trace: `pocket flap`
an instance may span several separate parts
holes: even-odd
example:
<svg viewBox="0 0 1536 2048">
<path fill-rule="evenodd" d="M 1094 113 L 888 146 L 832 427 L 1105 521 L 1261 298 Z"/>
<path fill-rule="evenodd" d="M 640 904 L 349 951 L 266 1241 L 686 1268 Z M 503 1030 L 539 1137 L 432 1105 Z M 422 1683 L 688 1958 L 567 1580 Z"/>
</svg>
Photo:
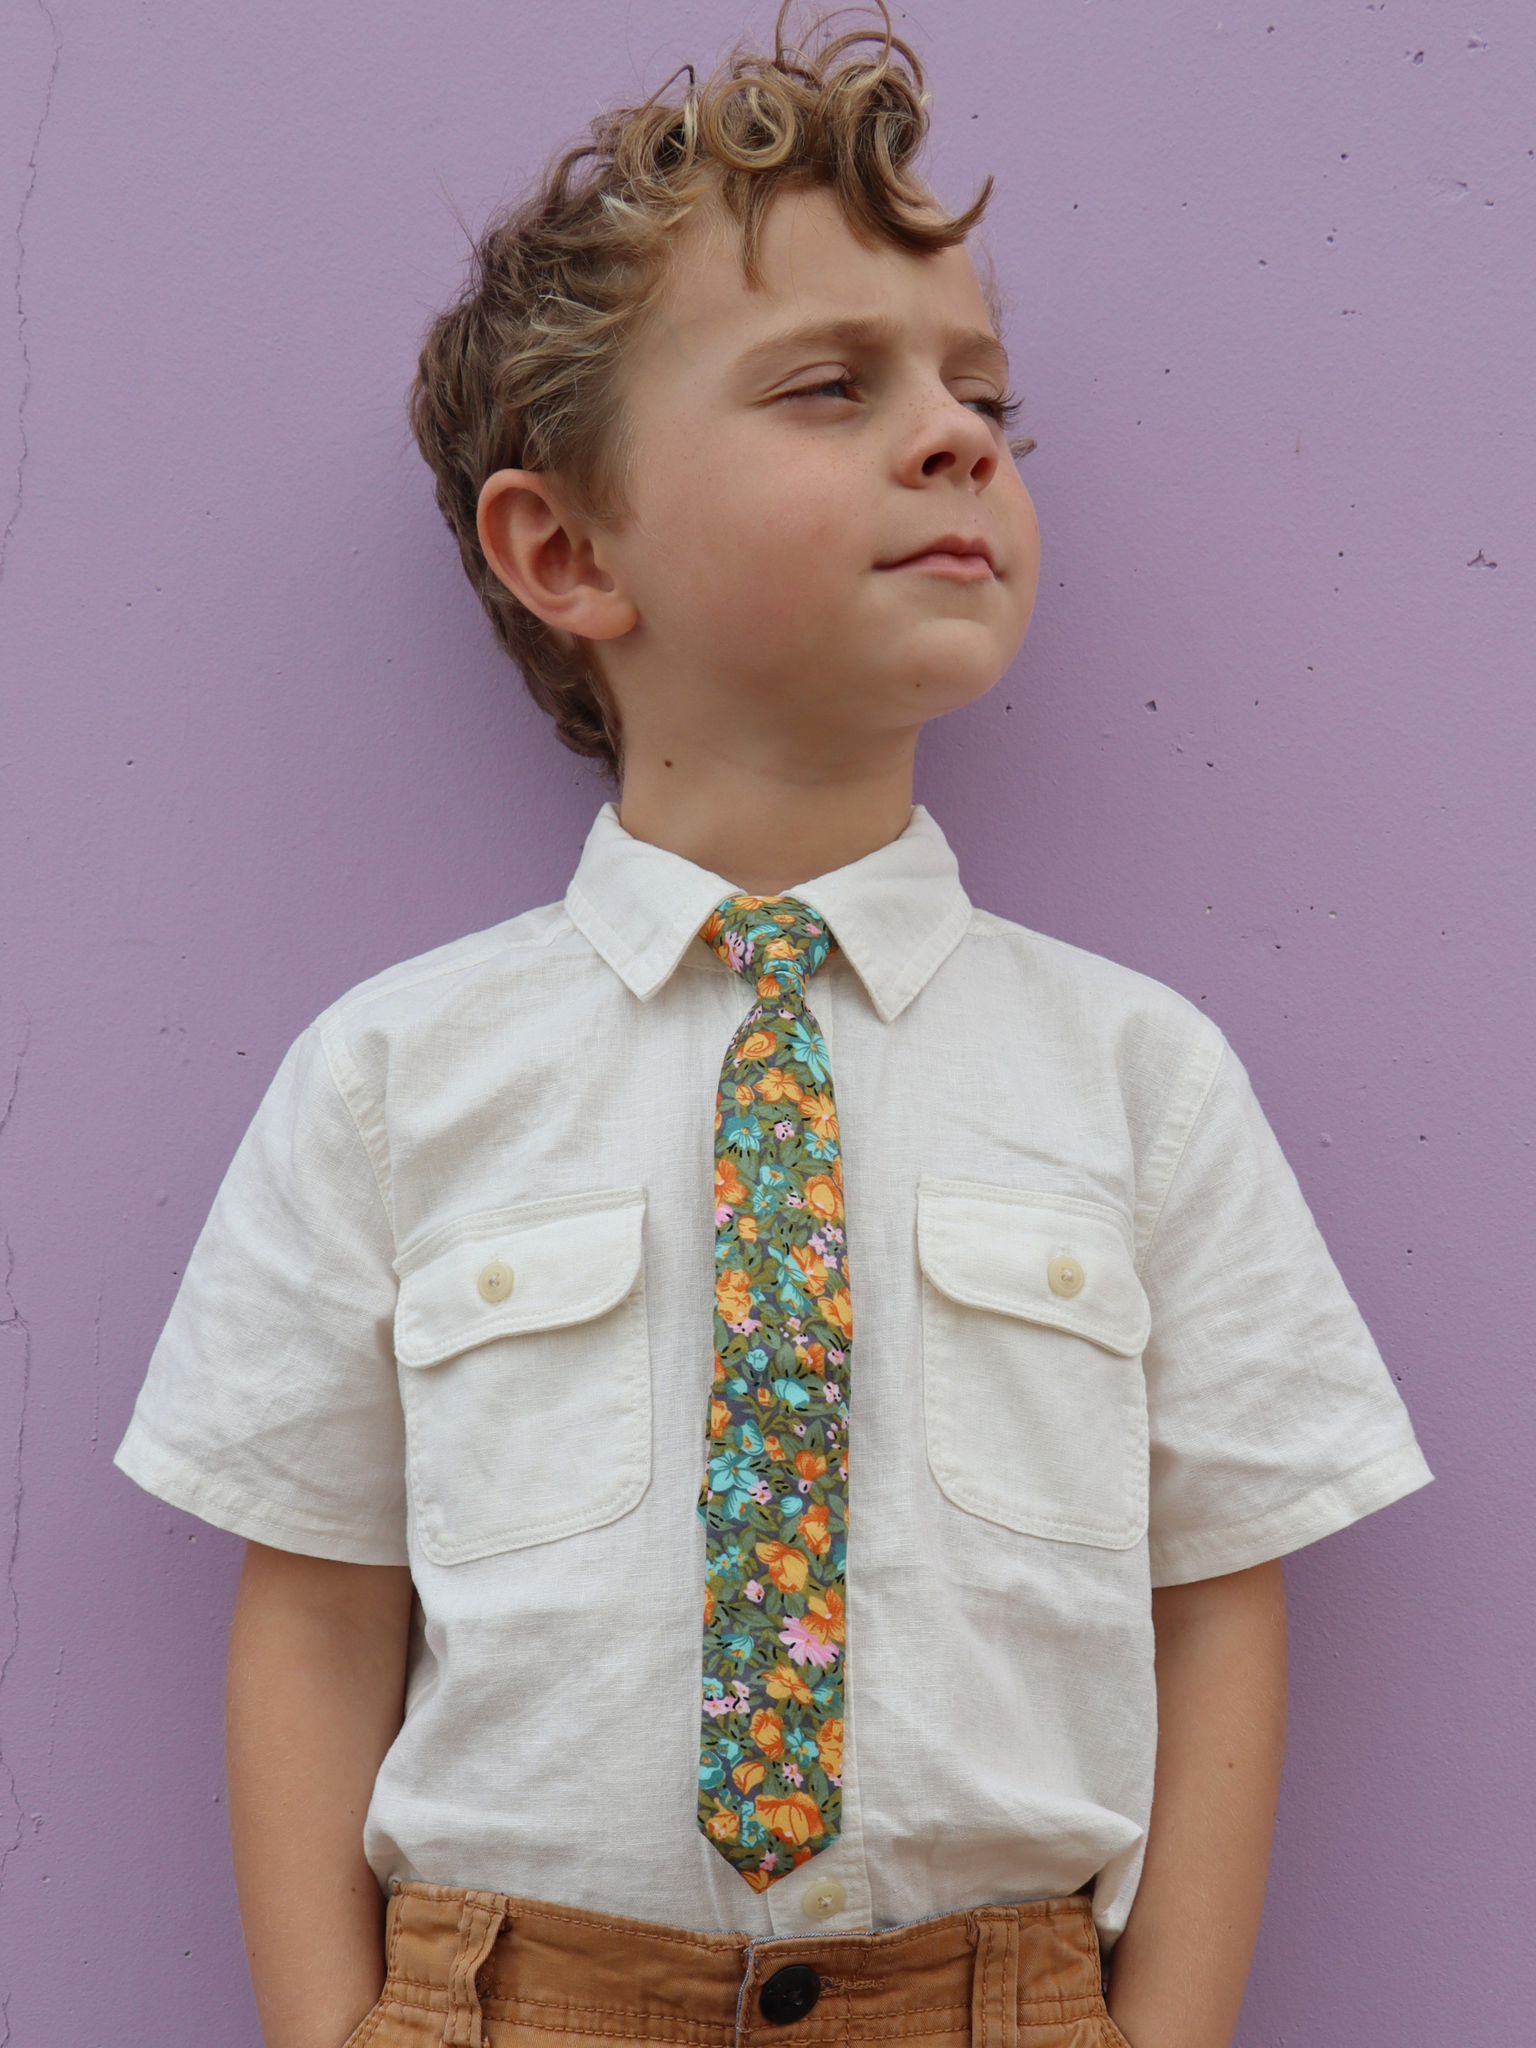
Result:
<svg viewBox="0 0 1536 2048">
<path fill-rule="evenodd" d="M 955 1302 L 1063 1330 L 1124 1358 L 1138 1356 L 1145 1347 L 1151 1324 L 1150 1306 L 1136 1273 L 1126 1225 L 1114 1209 L 1070 1198 L 955 1181 L 923 1181 L 918 1190 L 918 1245 L 921 1268 L 932 1285 Z"/>
<path fill-rule="evenodd" d="M 625 1188 L 479 1212 L 442 1227 L 394 1262 L 400 1283 L 395 1322 L 395 1354 L 404 1367 L 426 1368 L 496 1338 L 584 1323 L 612 1309 L 630 1292 L 640 1271 L 645 1189 Z"/>
</svg>

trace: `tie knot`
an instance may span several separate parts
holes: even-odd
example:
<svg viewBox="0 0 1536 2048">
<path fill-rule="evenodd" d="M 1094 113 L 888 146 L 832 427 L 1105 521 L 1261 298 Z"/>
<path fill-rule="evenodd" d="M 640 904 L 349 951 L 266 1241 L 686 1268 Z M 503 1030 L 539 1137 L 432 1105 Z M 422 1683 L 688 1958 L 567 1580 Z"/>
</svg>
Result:
<svg viewBox="0 0 1536 2048">
<path fill-rule="evenodd" d="M 804 903 L 787 896 L 765 898 L 744 895 L 727 898 L 710 915 L 699 935 L 734 972 L 755 981 L 760 1000 L 792 994 L 803 998 L 805 986 L 836 945 L 822 918 Z"/>
</svg>

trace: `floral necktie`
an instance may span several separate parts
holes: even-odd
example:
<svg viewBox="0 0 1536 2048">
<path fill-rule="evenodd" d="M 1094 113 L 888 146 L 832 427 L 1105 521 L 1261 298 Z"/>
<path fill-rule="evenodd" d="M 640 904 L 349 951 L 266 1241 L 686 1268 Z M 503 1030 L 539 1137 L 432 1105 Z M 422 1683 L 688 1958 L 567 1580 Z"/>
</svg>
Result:
<svg viewBox="0 0 1536 2048">
<path fill-rule="evenodd" d="M 755 1890 L 763 1890 L 837 1839 L 841 1809 L 851 1315 L 838 1126 L 826 1046 L 805 998 L 806 984 L 836 944 L 819 916 L 794 898 L 738 896 L 721 903 L 700 934 L 728 966 L 754 983 L 756 1000 L 726 1051 L 715 1115 L 715 1351 L 705 1476 L 698 1509 L 707 1529 L 699 1824 L 712 1843 Z"/>
</svg>

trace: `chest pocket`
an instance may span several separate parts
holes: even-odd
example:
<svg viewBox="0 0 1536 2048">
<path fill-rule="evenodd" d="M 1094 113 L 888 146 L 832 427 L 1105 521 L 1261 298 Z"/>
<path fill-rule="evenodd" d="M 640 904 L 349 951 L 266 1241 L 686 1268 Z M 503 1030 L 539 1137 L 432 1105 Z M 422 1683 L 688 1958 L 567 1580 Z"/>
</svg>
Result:
<svg viewBox="0 0 1536 2048">
<path fill-rule="evenodd" d="M 1116 1211 L 1096 1204 L 969 1183 L 927 1181 L 918 1190 L 918 1249 L 923 1278 L 924 1392 L 928 1456 L 937 1483 L 955 1506 L 1024 1534 L 1115 1550 L 1131 1548 L 1145 1535 L 1148 1506 L 1148 1431 L 1145 1384 L 1140 1360 L 1150 1329 L 1150 1308 L 1135 1271 L 1127 1227 Z"/>
<path fill-rule="evenodd" d="M 449 1224 L 400 1257 L 395 1337 L 407 1434 L 407 1463 L 416 1538 L 427 1559 L 446 1566 L 563 1537 L 615 1520 L 639 1503 L 650 1476 L 651 1396 L 642 1249 L 645 1190 L 632 1187 L 481 1212 Z"/>
</svg>

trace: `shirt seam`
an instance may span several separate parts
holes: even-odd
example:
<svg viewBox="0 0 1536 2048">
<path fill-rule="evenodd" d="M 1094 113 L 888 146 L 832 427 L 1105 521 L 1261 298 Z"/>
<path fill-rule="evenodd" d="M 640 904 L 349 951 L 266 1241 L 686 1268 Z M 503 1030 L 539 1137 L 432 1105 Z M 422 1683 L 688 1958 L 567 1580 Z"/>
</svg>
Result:
<svg viewBox="0 0 1536 2048">
<path fill-rule="evenodd" d="M 558 912 L 564 923 L 557 922 L 541 937 L 503 937 L 467 959 L 457 959 L 407 973 L 408 961 L 352 988 L 337 999 L 325 1016 L 329 1017 L 410 992 L 437 980 L 468 974 L 493 963 L 500 954 L 518 950 L 542 950 L 571 930 L 579 931 L 563 901 L 539 906 L 525 914 L 531 916 L 541 911 Z M 450 942 L 450 946 L 471 944 L 474 934 L 462 941 Z"/>
<path fill-rule="evenodd" d="M 1187 1117 L 1182 1137 L 1173 1151 L 1160 1192 L 1155 1199 L 1138 1195 L 1134 1232 L 1143 1246 L 1133 1261 L 1138 1275 L 1143 1276 L 1166 1206 L 1191 1141 L 1229 1051 L 1224 1038 L 1204 1019 L 1200 1020 L 1214 1037 L 1213 1058 Z M 1155 1171 L 1159 1155 L 1170 1146 L 1169 1126 L 1176 1126 L 1178 1115 L 1198 1079 L 1198 1068 L 1192 1078 L 1189 1072 L 1198 1055 L 1192 1054 L 1176 1092 L 1176 1100 L 1169 1110 L 1148 1154 L 1148 1176 L 1155 1186 Z M 1151 1212 L 1142 1232 L 1142 1220 Z"/>
<path fill-rule="evenodd" d="M 333 1012 L 323 1019 L 317 1029 L 327 1072 L 368 1160 L 384 1214 L 393 1254 L 398 1257 L 399 1249 L 393 1209 L 392 1169 L 382 1115 L 377 1113 L 346 1046 L 339 1017 Z M 375 1126 L 379 1149 L 376 1153 L 354 1095 L 359 1098 L 371 1124 Z M 338 1074 L 338 1063 L 346 1072 Z"/>
</svg>

